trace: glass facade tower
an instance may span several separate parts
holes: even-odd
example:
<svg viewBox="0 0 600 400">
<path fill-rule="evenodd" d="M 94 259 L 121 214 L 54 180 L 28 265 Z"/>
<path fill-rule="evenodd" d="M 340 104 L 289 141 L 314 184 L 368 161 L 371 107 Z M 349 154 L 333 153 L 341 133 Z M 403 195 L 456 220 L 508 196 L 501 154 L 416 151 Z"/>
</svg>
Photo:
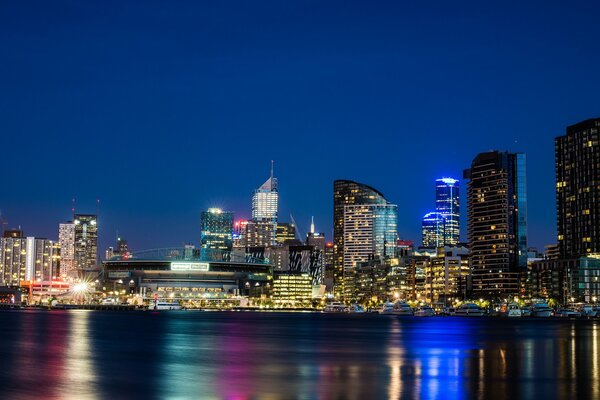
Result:
<svg viewBox="0 0 600 400">
<path fill-rule="evenodd" d="M 261 224 L 267 224 L 271 226 L 268 228 L 269 234 L 268 244 L 272 246 L 276 245 L 276 235 L 278 215 L 278 185 L 277 178 L 274 178 L 273 173 L 273 169 L 271 169 L 271 175 L 267 181 L 257 189 L 254 192 L 252 198 L 252 219 L 254 223 Z"/>
<path fill-rule="evenodd" d="M 509 294 L 519 294 L 519 275 L 527 268 L 527 204 L 526 181 L 526 158 L 524 154 L 493 151 L 479 154 L 473 161 L 470 169 L 465 171 L 465 178 L 469 179 L 468 188 L 468 229 L 470 257 L 472 272 L 473 295 L 485 297 L 497 297 Z"/>
<path fill-rule="evenodd" d="M 459 190 L 459 180 L 446 177 L 436 180 L 436 212 L 440 214 L 444 220 L 443 245 L 450 246 L 456 245 L 459 241 L 460 233 L 460 213 Z"/>
<path fill-rule="evenodd" d="M 357 262 L 364 261 L 377 256 L 382 258 L 395 256 L 397 251 L 397 206 L 389 203 L 381 193 L 370 186 L 349 180 L 335 180 L 334 185 L 334 202 L 333 285 L 334 294 L 340 296 L 345 294 L 348 283 L 353 280 L 352 274 Z"/>
<path fill-rule="evenodd" d="M 435 247 L 444 246 L 445 236 L 445 220 L 443 214 L 436 212 L 432 212 L 425 215 L 422 220 L 422 245 L 425 247 Z"/>
<path fill-rule="evenodd" d="M 213 249 L 227 251 L 231 250 L 233 243 L 233 212 L 224 211 L 218 208 L 209 208 L 208 210 L 201 213 L 201 247 L 204 249 Z"/>
</svg>

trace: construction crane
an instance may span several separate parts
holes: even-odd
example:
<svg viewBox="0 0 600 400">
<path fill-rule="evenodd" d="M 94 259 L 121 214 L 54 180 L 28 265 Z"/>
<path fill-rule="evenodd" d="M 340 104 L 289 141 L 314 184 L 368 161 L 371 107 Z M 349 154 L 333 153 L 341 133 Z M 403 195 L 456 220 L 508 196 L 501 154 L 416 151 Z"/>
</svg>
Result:
<svg viewBox="0 0 600 400">
<path fill-rule="evenodd" d="M 301 234 L 300 233 L 299 227 L 296 222 L 292 214 L 290 212 L 290 218 L 292 223 L 295 228 L 295 238 L 301 242 L 304 242 L 304 240 Z"/>
</svg>

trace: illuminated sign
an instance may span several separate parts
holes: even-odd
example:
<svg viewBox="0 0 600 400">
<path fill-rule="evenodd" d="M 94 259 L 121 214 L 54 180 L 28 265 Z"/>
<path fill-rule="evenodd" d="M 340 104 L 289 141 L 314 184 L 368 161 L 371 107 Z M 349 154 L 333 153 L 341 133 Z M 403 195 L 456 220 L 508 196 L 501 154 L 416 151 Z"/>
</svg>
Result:
<svg viewBox="0 0 600 400">
<path fill-rule="evenodd" d="M 109 271 L 108 273 L 108 277 L 111 278 L 125 278 L 130 277 L 130 272 L 126 271 Z"/>
<path fill-rule="evenodd" d="M 209 271 L 209 263 L 197 262 L 172 262 L 171 265 L 171 270 L 176 271 L 186 271 L 190 270 L 197 271 Z"/>
</svg>

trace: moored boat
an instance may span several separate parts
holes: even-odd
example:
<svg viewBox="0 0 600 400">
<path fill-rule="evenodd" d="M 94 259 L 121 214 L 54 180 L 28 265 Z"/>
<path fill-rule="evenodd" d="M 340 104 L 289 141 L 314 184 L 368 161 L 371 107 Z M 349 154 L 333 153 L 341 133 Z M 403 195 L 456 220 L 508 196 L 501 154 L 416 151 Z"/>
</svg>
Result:
<svg viewBox="0 0 600 400">
<path fill-rule="evenodd" d="M 379 312 L 381 314 L 393 314 L 394 312 L 394 303 L 392 303 L 388 301 L 383 304 Z"/>
<path fill-rule="evenodd" d="M 330 313 L 339 313 L 344 312 L 346 311 L 346 307 L 343 303 L 339 302 L 332 302 L 328 304 L 327 304 L 323 310 L 323 312 Z"/>
<path fill-rule="evenodd" d="M 393 304 L 393 309 L 392 313 L 395 315 L 406 316 L 413 316 L 414 312 L 412 308 L 411 308 L 409 304 L 403 301 L 397 301 L 397 302 Z"/>
<path fill-rule="evenodd" d="M 344 310 L 348 313 L 365 313 L 365 309 L 361 306 L 357 304 L 353 304 L 349 306 Z"/>
<path fill-rule="evenodd" d="M 485 313 L 483 309 L 476 304 L 474 303 L 465 303 L 458 307 L 455 311 L 455 316 L 468 316 L 479 317 L 484 316 Z"/>
<path fill-rule="evenodd" d="M 414 312 L 414 316 L 421 317 L 426 317 L 435 316 L 435 312 L 433 308 L 429 306 L 425 305 L 426 306 L 421 306 L 417 308 L 418 309 Z"/>
<path fill-rule="evenodd" d="M 552 309 L 549 307 L 547 303 L 543 302 L 535 302 L 531 307 L 531 316 L 536 317 L 550 317 L 552 313 Z"/>
</svg>

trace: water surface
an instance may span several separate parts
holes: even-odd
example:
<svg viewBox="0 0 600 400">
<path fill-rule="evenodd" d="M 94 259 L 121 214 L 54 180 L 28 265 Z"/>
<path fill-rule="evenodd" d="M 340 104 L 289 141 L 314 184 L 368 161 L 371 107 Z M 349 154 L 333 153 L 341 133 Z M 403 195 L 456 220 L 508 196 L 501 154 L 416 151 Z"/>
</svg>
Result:
<svg viewBox="0 0 600 400">
<path fill-rule="evenodd" d="M 575 320 L 510 320 L 450 317 L 417 318 L 371 315 L 347 315 L 308 313 L 202 312 L 187 311 L 155 312 L 28 311 L 0 311 L 0 386 L 2 398 L 36 399 L 68 398 L 72 399 L 125 398 L 303 399 L 429 398 L 433 399 L 494 398 L 596 398 L 600 398 L 599 365 L 599 321 Z"/>
</svg>

